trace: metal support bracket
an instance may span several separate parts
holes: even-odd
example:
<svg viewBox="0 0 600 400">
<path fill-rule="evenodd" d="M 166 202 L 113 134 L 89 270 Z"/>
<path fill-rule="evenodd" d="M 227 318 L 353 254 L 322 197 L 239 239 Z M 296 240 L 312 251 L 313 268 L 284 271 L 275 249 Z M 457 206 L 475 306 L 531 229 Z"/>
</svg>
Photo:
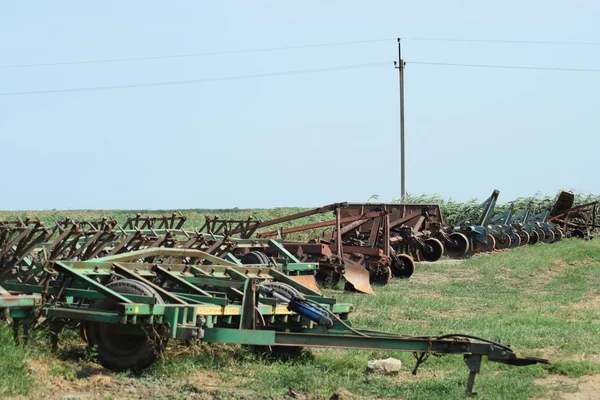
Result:
<svg viewBox="0 0 600 400">
<path fill-rule="evenodd" d="M 483 355 L 477 354 L 464 355 L 464 360 L 466 364 L 469 369 L 469 373 L 466 390 L 466 394 L 471 395 L 475 395 L 477 392 L 473 392 L 473 388 L 475 381 L 475 377 L 480 371 L 482 356 Z"/>
</svg>

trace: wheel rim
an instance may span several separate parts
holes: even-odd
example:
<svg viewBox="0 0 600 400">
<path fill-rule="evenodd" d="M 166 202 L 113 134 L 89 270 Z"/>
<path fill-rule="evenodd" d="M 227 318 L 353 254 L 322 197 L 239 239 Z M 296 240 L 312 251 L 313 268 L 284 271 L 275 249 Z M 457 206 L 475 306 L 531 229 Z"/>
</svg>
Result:
<svg viewBox="0 0 600 400">
<path fill-rule="evenodd" d="M 511 242 L 510 246 L 511 250 L 513 248 L 519 247 L 521 244 L 521 238 L 518 234 L 514 233 L 512 233 L 511 238 Z"/>
<path fill-rule="evenodd" d="M 539 235 L 537 231 L 533 230 L 530 235 L 529 244 L 534 245 L 539 241 Z"/>
<path fill-rule="evenodd" d="M 440 259 L 444 253 L 444 247 L 440 240 L 434 238 L 430 238 L 425 240 L 425 244 L 430 247 L 427 252 L 425 247 L 420 248 L 421 257 L 426 261 L 430 262 L 434 262 Z"/>
<path fill-rule="evenodd" d="M 536 232 L 538 233 L 538 242 L 545 242 L 546 236 L 546 235 L 543 229 L 541 228 L 536 228 Z"/>
<path fill-rule="evenodd" d="M 510 237 L 507 233 L 503 232 L 499 237 L 494 237 L 495 243 L 495 248 L 498 250 L 502 250 L 511 247 L 512 242 Z"/>
<path fill-rule="evenodd" d="M 518 233 L 521 240 L 521 246 L 524 246 L 530 244 L 530 237 L 529 233 L 525 231 L 522 231 Z"/>
<path fill-rule="evenodd" d="M 448 235 L 449 239 L 445 244 L 445 248 L 446 252 L 450 257 L 455 258 L 460 258 L 465 256 L 469 249 L 469 242 L 467 238 L 464 234 L 455 232 Z"/>
<path fill-rule="evenodd" d="M 476 243 L 476 247 L 479 252 L 490 252 L 494 250 L 495 248 L 496 242 L 494 238 L 491 234 L 486 234 L 486 243 L 478 242 L 480 241 L 475 241 Z"/>
<path fill-rule="evenodd" d="M 389 284 L 393 275 L 392 272 L 391 268 L 387 268 L 383 270 L 382 270 L 370 272 L 370 282 L 371 284 L 383 286 Z"/>
<path fill-rule="evenodd" d="M 555 235 L 553 231 L 552 230 L 548 230 L 550 231 L 545 232 L 545 236 L 544 243 L 553 243 L 555 240 Z"/>
</svg>

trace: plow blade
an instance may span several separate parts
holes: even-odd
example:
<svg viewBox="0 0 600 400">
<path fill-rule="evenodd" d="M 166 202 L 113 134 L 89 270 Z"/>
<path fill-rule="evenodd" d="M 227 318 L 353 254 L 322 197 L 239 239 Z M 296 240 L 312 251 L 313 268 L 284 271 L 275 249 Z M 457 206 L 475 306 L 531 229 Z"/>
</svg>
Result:
<svg viewBox="0 0 600 400">
<path fill-rule="evenodd" d="M 358 263 L 348 259 L 344 259 L 344 269 L 345 271 L 343 275 L 345 280 L 353 286 L 355 290 L 365 293 L 375 295 L 375 294 L 370 284 L 370 275 L 368 271 Z"/>
<path fill-rule="evenodd" d="M 297 275 L 295 276 L 289 276 L 289 278 L 298 283 L 320 294 L 321 294 L 321 292 L 318 286 L 314 275 Z"/>
</svg>

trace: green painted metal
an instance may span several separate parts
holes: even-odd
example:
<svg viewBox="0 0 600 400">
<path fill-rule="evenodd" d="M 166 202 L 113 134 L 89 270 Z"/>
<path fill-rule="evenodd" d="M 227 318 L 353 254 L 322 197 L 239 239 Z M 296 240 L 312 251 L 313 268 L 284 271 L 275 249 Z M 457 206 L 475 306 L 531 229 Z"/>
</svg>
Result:
<svg viewBox="0 0 600 400">
<path fill-rule="evenodd" d="M 275 331 L 268 331 L 249 329 L 211 328 L 205 330 L 203 341 L 209 343 L 235 343 L 247 345 L 259 345 L 270 346 L 275 344 Z"/>
<path fill-rule="evenodd" d="M 193 340 L 209 343 L 234 343 L 255 346 L 282 346 L 329 347 L 405 351 L 420 353 L 460 354 L 479 357 L 485 355 L 491 360 L 510 363 L 517 359 L 513 352 L 499 344 L 455 338 L 414 337 L 376 332 L 354 330 L 346 320 L 353 309 L 352 304 L 340 303 L 294 281 L 287 273 L 297 267 L 297 272 L 308 271 L 317 265 L 300 263 L 295 257 L 280 250 L 278 243 L 273 240 L 271 244 L 284 259 L 279 271 L 276 266 L 254 265 L 239 265 L 199 250 L 162 248 L 148 248 L 122 254 L 79 261 L 49 261 L 40 280 L 24 283 L 17 280 L 2 282 L 4 290 L 0 296 L 0 310 L 4 316 L 23 321 L 32 321 L 38 309 L 50 322 L 54 319 L 113 325 L 115 334 L 153 335 L 157 326 L 163 327 L 165 335 L 172 339 Z M 299 314 L 291 311 L 291 301 L 302 301 L 305 307 L 316 307 L 320 314 L 332 316 L 333 326 L 321 322 L 309 313 Z M 116 291 L 107 286 L 109 280 L 124 278 L 137 281 L 138 292 L 129 293 Z M 266 291 L 265 286 L 274 282 L 287 288 L 288 293 L 299 292 L 301 296 L 288 299 L 288 304 Z M 113 309 L 99 310 L 94 308 L 93 302 L 103 298 L 113 299 L 115 303 Z M 3 301 L 4 297 L 12 299 L 19 307 L 7 307 Z M 140 287 L 147 287 L 157 298 L 147 295 L 148 291 L 140 292 Z M 538 361 L 519 360 L 526 363 Z"/>
<path fill-rule="evenodd" d="M 54 268 L 59 272 L 63 272 L 72 277 L 80 280 L 86 283 L 90 287 L 107 296 L 113 298 L 117 300 L 125 303 L 130 302 L 127 298 L 117 293 L 103 285 L 81 273 L 71 268 L 62 262 L 58 261 L 54 263 Z"/>
<path fill-rule="evenodd" d="M 30 308 L 35 307 L 41 305 L 42 300 L 41 296 L 37 295 L 0 295 L 0 309 L 5 309 Z"/>
</svg>

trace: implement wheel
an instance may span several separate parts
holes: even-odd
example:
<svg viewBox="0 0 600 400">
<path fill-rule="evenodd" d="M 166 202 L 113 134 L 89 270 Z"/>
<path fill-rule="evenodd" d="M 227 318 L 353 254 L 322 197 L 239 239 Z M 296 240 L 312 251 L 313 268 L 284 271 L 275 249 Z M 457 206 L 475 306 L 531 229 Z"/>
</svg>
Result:
<svg viewBox="0 0 600 400">
<path fill-rule="evenodd" d="M 425 246 L 420 246 L 420 254 L 422 259 L 429 262 L 434 262 L 440 259 L 444 253 L 444 247 L 442 243 L 437 239 L 433 238 L 425 239 Z"/>
<path fill-rule="evenodd" d="M 544 243 L 553 243 L 556 241 L 556 237 L 554 232 L 551 230 L 547 230 L 549 231 L 545 232 L 545 236 Z"/>
<path fill-rule="evenodd" d="M 495 248 L 498 250 L 502 250 L 510 248 L 512 243 L 511 238 L 506 232 L 502 232 L 501 234 L 494 238 L 495 240 Z"/>
<path fill-rule="evenodd" d="M 541 228 L 536 228 L 535 230 L 538 234 L 538 243 L 541 242 L 545 242 L 546 236 L 546 235 L 543 229 Z"/>
<path fill-rule="evenodd" d="M 128 370 L 141 370 L 151 365 L 166 346 L 166 340 L 164 336 L 166 329 L 162 326 L 156 326 L 152 333 L 147 331 L 147 335 L 131 334 L 119 332 L 117 324 L 106 323 L 102 322 L 87 321 L 85 330 L 90 346 L 97 346 L 99 362 L 106 368 L 119 371 Z M 165 303 L 154 289 L 139 281 L 127 279 L 121 279 L 105 286 L 118 293 L 155 297 L 157 305 Z M 117 301 L 111 298 L 104 298 L 95 301 L 91 304 L 90 309 L 111 311 L 115 310 Z"/>
<path fill-rule="evenodd" d="M 392 271 L 390 267 L 380 270 L 373 270 L 369 271 L 369 279 L 371 284 L 375 285 L 379 285 L 383 286 L 388 284 L 391 280 L 392 276 Z"/>
<path fill-rule="evenodd" d="M 247 264 L 268 265 L 269 263 L 269 258 L 263 253 L 259 251 L 253 251 L 244 255 L 241 259 L 241 263 L 247 265 Z"/>
<path fill-rule="evenodd" d="M 536 229 L 531 231 L 529 243 L 533 245 L 538 243 L 540 238 L 539 234 Z"/>
<path fill-rule="evenodd" d="M 450 257 L 455 258 L 463 258 L 469 250 L 469 241 L 465 235 L 461 233 L 456 232 L 449 235 L 449 240 L 445 244 L 445 248 L 446 252 Z"/>
<path fill-rule="evenodd" d="M 496 245 L 496 242 L 494 238 L 491 234 L 486 234 L 486 239 L 485 237 L 486 242 L 484 243 L 474 240 L 476 251 L 481 252 L 490 252 L 494 250 Z"/>
<path fill-rule="evenodd" d="M 397 255 L 399 262 L 393 261 L 390 269 L 393 277 L 400 278 L 409 278 L 414 273 L 415 269 L 415 263 L 412 257 L 406 254 L 399 253 Z"/>
<path fill-rule="evenodd" d="M 555 241 L 557 242 L 563 239 L 564 238 L 564 234 L 562 230 L 563 229 L 557 228 L 554 229 L 555 235 Z"/>
<path fill-rule="evenodd" d="M 514 248 L 521 246 L 521 237 L 516 233 L 512 232 L 510 236 L 511 236 L 511 243 L 510 247 L 511 249 Z"/>
<path fill-rule="evenodd" d="M 533 244 L 534 243 L 530 243 L 530 237 L 529 233 L 523 230 L 518 233 L 518 235 L 521 240 L 521 246 L 524 246 L 529 244 Z"/>
</svg>

